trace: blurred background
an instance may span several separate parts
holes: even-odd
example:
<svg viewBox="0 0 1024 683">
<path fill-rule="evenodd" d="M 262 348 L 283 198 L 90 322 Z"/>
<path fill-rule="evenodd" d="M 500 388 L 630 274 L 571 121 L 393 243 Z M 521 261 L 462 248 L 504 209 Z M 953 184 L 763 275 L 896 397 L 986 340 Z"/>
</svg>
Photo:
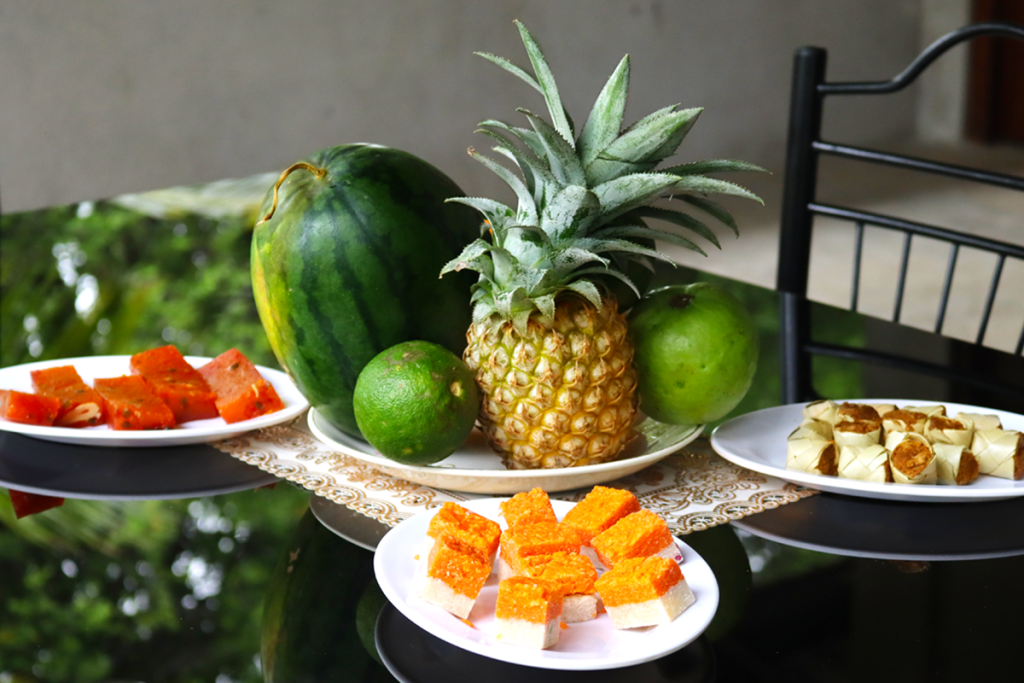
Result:
<svg viewBox="0 0 1024 683">
<path fill-rule="evenodd" d="M 527 60 L 512 19 L 522 19 L 545 49 L 569 112 L 581 120 L 623 53 L 632 56 L 632 79 L 627 122 L 668 104 L 704 107 L 703 115 L 680 151 L 680 159 L 737 158 L 762 164 L 774 174 L 744 179 L 766 202 L 764 207 L 736 200 L 732 206 L 747 237 L 706 259 L 679 254 L 682 261 L 769 287 L 774 284 L 773 248 L 778 219 L 792 54 L 799 46 L 816 45 L 829 49 L 829 80 L 883 80 L 898 74 L 921 49 L 943 34 L 973 20 L 1023 20 L 1021 3 L 1010 0 L 765 0 L 580 0 L 485 2 L 469 0 L 293 0 L 289 2 L 212 0 L 60 2 L 56 0 L 4 0 L 0 5 L 0 150 L 0 191 L 6 213 L 276 171 L 318 149 L 347 142 L 374 142 L 414 152 L 448 173 L 469 195 L 508 196 L 508 189 L 465 154 L 467 147 L 488 142 L 473 131 L 487 117 L 521 124 L 516 106 L 543 110 L 539 96 L 518 80 L 472 52 L 489 51 L 525 65 Z M 946 55 L 910 89 L 889 98 L 845 98 L 841 108 L 826 112 L 824 138 L 856 144 L 882 145 L 953 161 L 978 162 L 1011 171 L 1024 169 L 1023 53 L 973 54 L 963 45 Z M 921 193 L 900 175 L 859 178 L 856 170 L 836 161 L 835 179 L 824 186 L 846 200 L 885 201 Z M 922 201 L 926 220 L 947 216 L 951 189 L 942 187 L 933 196 L 948 199 L 928 214 L 935 201 Z M 1022 200 L 1004 208 L 1024 210 Z"/>
<path fill-rule="evenodd" d="M 471 194 L 500 193 L 499 184 L 464 154 L 467 147 L 484 143 L 473 129 L 485 117 L 517 121 L 516 107 L 542 108 L 536 92 L 472 52 L 487 51 L 527 64 L 513 19 L 521 19 L 537 37 L 553 68 L 569 112 L 581 120 L 623 53 L 633 60 L 629 121 L 670 103 L 706 109 L 680 154 L 687 158 L 744 158 L 776 171 L 775 177 L 751 180 L 766 197 L 781 180 L 791 61 L 795 48 L 816 44 L 830 50 L 830 79 L 881 80 L 897 74 L 927 43 L 972 19 L 972 0 L 728 0 L 565 0 L 486 2 L 467 0 L 293 0 L 289 2 L 212 0 L 96 0 L 84 4 L 51 0 L 4 0 L 0 5 L 0 121 L 0 177 L 5 213 L 276 170 L 322 147 L 348 142 L 374 142 L 405 149 L 439 166 Z M 952 145 L 963 143 L 969 81 L 967 49 L 957 50 L 894 103 L 862 102 L 864 109 L 837 111 L 824 133 L 856 142 L 918 141 Z"/>
</svg>

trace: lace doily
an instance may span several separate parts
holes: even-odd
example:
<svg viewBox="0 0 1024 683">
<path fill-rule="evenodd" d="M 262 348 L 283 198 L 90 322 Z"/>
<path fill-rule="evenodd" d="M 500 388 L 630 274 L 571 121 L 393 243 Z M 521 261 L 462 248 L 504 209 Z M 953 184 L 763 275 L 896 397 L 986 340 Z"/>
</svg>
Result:
<svg viewBox="0 0 1024 683">
<path fill-rule="evenodd" d="M 293 421 L 211 444 L 229 455 L 303 487 L 319 495 L 390 526 L 427 509 L 449 501 L 460 502 L 483 496 L 436 489 L 409 482 L 386 474 L 317 440 L 308 429 L 304 415 Z M 748 516 L 813 495 L 816 491 L 744 469 L 726 461 L 715 453 L 706 438 L 699 438 L 678 452 L 639 472 L 604 484 L 633 491 L 644 507 L 659 514 L 668 524 L 673 534 L 684 535 Z M 553 493 L 551 498 L 574 501 L 581 500 L 588 490 Z"/>
</svg>

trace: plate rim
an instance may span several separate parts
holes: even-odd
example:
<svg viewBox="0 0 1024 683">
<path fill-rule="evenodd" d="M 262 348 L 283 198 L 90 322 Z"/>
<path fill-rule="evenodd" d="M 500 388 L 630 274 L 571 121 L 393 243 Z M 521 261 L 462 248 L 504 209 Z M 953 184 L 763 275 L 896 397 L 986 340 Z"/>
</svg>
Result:
<svg viewBox="0 0 1024 683">
<path fill-rule="evenodd" d="M 616 669 L 643 663 L 662 657 L 685 647 L 698 638 L 707 629 L 717 612 L 721 594 L 716 578 L 709 564 L 691 547 L 673 536 L 684 558 L 681 566 L 685 574 L 699 576 L 699 582 L 688 581 L 701 598 L 677 619 L 690 615 L 703 618 L 684 638 L 667 648 L 638 654 L 609 662 L 591 657 L 561 658 L 553 650 L 536 650 L 499 643 L 486 645 L 463 639 L 448 629 L 438 630 L 436 622 L 431 621 L 402 597 L 383 568 L 392 563 L 391 554 L 404 550 L 412 553 L 412 548 L 403 544 L 403 534 L 417 532 L 415 527 L 422 526 L 423 536 L 430 520 L 440 507 L 421 513 L 402 522 L 388 531 L 378 544 L 374 559 L 374 573 L 380 587 L 394 607 L 416 625 L 453 646 L 493 659 L 543 669 L 584 671 Z M 476 508 L 489 508 L 508 500 L 508 496 L 494 496 L 460 503 L 469 510 L 485 514 Z M 559 519 L 576 503 L 552 498 L 551 502 Z M 698 604 L 700 608 L 691 613 Z"/>
<path fill-rule="evenodd" d="M 276 425 L 299 417 L 310 405 L 286 372 L 264 366 L 255 365 L 262 376 L 275 387 L 286 406 L 280 411 L 236 423 L 197 428 L 179 428 L 167 430 L 148 430 L 80 429 L 65 427 L 31 425 L 0 419 L 0 430 L 52 442 L 78 446 L 117 448 L 140 448 L 204 444 L 231 438 L 254 430 Z M 5 374 L 28 373 L 36 369 L 83 363 L 124 363 L 126 372 L 131 354 L 112 354 L 36 361 L 0 368 L 0 380 Z M 213 357 L 187 355 L 184 359 L 194 366 L 211 361 Z"/>
<path fill-rule="evenodd" d="M 716 427 L 712 432 L 710 442 L 715 452 L 734 464 L 759 473 L 776 477 L 788 482 L 832 493 L 903 502 L 952 503 L 964 503 L 1002 500 L 1024 496 L 1024 481 L 1005 480 L 1009 484 L 997 487 L 981 487 L 938 485 L 905 485 L 867 482 L 789 470 L 766 462 L 753 460 L 733 451 L 723 443 L 723 436 L 747 421 L 774 413 L 787 416 L 791 411 L 800 418 L 804 407 L 813 400 L 769 407 L 737 416 Z M 1008 411 L 954 402 L 922 399 L 875 398 L 858 398 L 854 399 L 831 399 L 837 403 L 845 401 L 864 403 L 889 403 L 897 405 L 943 405 L 958 412 L 984 412 L 1012 417 L 1014 421 L 1024 421 L 1024 416 Z M 785 434 L 777 435 L 772 431 L 766 438 L 782 437 L 784 444 Z M 780 419 L 774 423 L 786 429 L 786 423 Z"/>
<path fill-rule="evenodd" d="M 636 464 L 651 465 L 690 443 L 701 435 L 705 425 L 693 425 L 691 430 L 681 439 L 652 452 L 593 465 L 567 468 L 507 470 L 489 469 L 475 469 L 409 465 L 388 459 L 381 455 L 370 454 L 357 449 L 326 434 L 316 420 L 324 419 L 314 406 L 309 411 L 307 418 L 309 428 L 318 439 L 327 444 L 362 462 L 376 466 L 411 472 L 429 472 L 441 476 L 449 475 L 453 478 L 473 477 L 475 479 L 506 479 L 517 478 L 538 479 L 557 477 L 560 472 L 568 476 L 582 476 L 604 472 L 614 472 Z M 354 438 L 344 435 L 348 439 Z"/>
<path fill-rule="evenodd" d="M 780 544 L 811 551 L 856 558 L 879 560 L 912 561 L 965 561 L 999 559 L 1024 555 L 1024 550 L 1013 550 L 964 553 L 960 554 L 952 553 L 899 553 L 883 551 L 877 552 L 869 550 L 853 549 L 790 538 L 771 532 L 764 531 L 757 527 L 747 524 L 742 519 L 731 522 L 736 528 L 754 536 Z"/>
</svg>

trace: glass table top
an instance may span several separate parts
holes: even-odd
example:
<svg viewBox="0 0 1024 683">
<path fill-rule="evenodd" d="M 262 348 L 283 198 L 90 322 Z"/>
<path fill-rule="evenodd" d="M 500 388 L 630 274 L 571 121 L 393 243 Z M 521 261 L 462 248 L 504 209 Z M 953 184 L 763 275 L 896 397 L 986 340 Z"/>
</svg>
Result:
<svg viewBox="0 0 1024 683">
<path fill-rule="evenodd" d="M 584 675 L 519 667 L 474 656 L 425 633 L 389 606 L 373 578 L 373 549 L 388 528 L 207 447 L 162 450 L 128 467 L 103 449 L 62 451 L 25 437 L 0 432 L 0 479 L 10 487 L 53 476 L 82 481 L 75 468 L 97 472 L 95 500 L 69 499 L 60 507 L 16 521 L 7 494 L 0 495 L 0 683 L 133 681 L 183 683 L 346 681 L 434 681 L 531 679 L 567 681 Z M 585 674 L 588 681 L 943 681 L 1016 679 L 1024 608 L 1024 508 L 1019 500 L 944 506 L 864 500 L 823 493 L 731 524 L 691 534 L 683 538 L 713 567 L 722 596 L 709 629 L 693 644 L 663 659 L 634 667 Z M 2 365 L 46 358 L 129 352 L 171 342 L 191 354 L 208 355 L 222 345 L 244 347 L 256 363 L 277 367 L 257 320 L 248 281 L 248 218 L 243 200 L 233 211 L 215 213 L 113 202 L 95 202 L 2 218 L 3 269 Z M 658 271 L 661 282 L 712 280 L 740 297 L 762 332 L 762 356 L 754 386 L 733 415 L 778 404 L 777 299 L 772 291 L 686 269 Z M 844 311 L 819 306 L 815 323 L 821 336 L 857 341 L 867 335 L 905 335 L 906 344 L 948 343 Z M 884 377 L 828 360 L 816 366 L 819 390 L 828 395 L 852 397 L 883 394 Z M 145 500 L 116 499 L 115 485 L 133 487 Z M 205 488 L 182 491 L 199 473 Z"/>
</svg>

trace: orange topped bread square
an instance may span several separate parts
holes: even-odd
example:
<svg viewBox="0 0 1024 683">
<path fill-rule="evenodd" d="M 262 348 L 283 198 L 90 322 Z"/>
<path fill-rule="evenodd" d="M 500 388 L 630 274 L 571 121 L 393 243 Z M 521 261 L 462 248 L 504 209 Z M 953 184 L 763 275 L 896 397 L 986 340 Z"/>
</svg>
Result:
<svg viewBox="0 0 1024 683">
<path fill-rule="evenodd" d="M 656 514 L 647 510 L 640 510 L 621 519 L 608 529 L 593 538 L 592 545 L 599 559 L 604 566 L 610 569 L 626 558 L 644 557 L 658 555 L 673 559 L 678 555 L 678 549 L 666 523 Z"/>
<path fill-rule="evenodd" d="M 578 553 L 580 549 L 580 542 L 578 534 L 572 527 L 559 523 L 544 522 L 536 524 L 522 525 L 506 530 L 501 536 L 500 557 L 514 569 L 523 557 L 540 555 L 550 555 L 556 552 Z"/>
<path fill-rule="evenodd" d="M 202 419 L 214 418 L 218 416 L 215 394 L 201 374 L 187 362 L 178 349 L 170 344 L 136 354 L 131 357 L 130 363 L 133 374 L 141 376 L 158 396 L 172 411 L 178 423 Z"/>
<path fill-rule="evenodd" d="M 541 556 L 527 556 L 519 565 L 520 575 L 552 581 L 560 585 L 565 593 L 562 614 L 562 620 L 567 623 L 576 623 L 593 619 L 597 617 L 597 602 L 595 592 L 595 585 L 598 575 L 591 560 L 586 555 L 563 552 L 557 552 L 551 555 Z"/>
<path fill-rule="evenodd" d="M 519 619 L 535 623 L 545 623 L 560 616 L 562 600 L 564 596 L 563 589 L 557 582 L 522 576 L 516 576 L 500 582 L 495 612 L 495 616 L 500 619 Z"/>
<path fill-rule="evenodd" d="M 614 627 L 620 629 L 655 625 L 670 622 L 696 601 L 695 597 L 689 588 L 676 562 L 660 556 L 630 558 L 623 560 L 597 580 L 596 587 Z"/>
<path fill-rule="evenodd" d="M 551 504 L 548 494 L 542 489 L 538 487 L 526 492 L 518 493 L 508 500 L 500 503 L 501 512 L 506 521 L 509 528 L 522 524 L 530 524 L 544 522 L 549 522 L 553 523 L 558 521 Z"/>
<path fill-rule="evenodd" d="M 169 429 L 175 426 L 175 416 L 169 407 L 158 397 L 141 377 L 133 375 L 111 378 L 99 378 L 94 381 L 94 387 L 103 398 L 108 424 L 115 430 Z"/>
<path fill-rule="evenodd" d="M 14 390 L 0 390 L 0 417 L 18 423 L 41 426 L 52 426 L 60 408 L 61 402 L 57 398 L 22 392 Z"/>
<path fill-rule="evenodd" d="M 500 526 L 494 521 L 452 502 L 445 502 L 432 518 L 428 527 L 427 535 L 434 540 L 447 535 L 449 544 L 462 548 L 464 552 L 474 552 L 489 562 L 491 557 L 497 550 L 501 534 Z"/>
<path fill-rule="evenodd" d="M 221 417 L 229 424 L 276 412 L 284 408 L 283 402 L 272 385 L 262 377 L 254 364 L 238 350 L 233 348 L 202 366 L 198 370 L 216 394 L 216 407 Z"/>
<path fill-rule="evenodd" d="M 467 618 L 479 594 L 491 572 L 491 563 L 476 552 L 466 552 L 463 547 L 448 542 L 451 538 L 443 533 L 434 543 L 427 558 L 417 591 L 419 597 L 446 610 L 460 618 Z"/>
<path fill-rule="evenodd" d="M 60 401 L 60 408 L 54 422 L 56 426 L 77 428 L 105 424 L 104 402 L 99 393 L 85 383 L 73 366 L 68 365 L 35 370 L 30 373 L 33 385 L 37 394 L 54 397 Z"/>
<path fill-rule="evenodd" d="M 587 496 L 566 513 L 562 521 L 579 531 L 583 545 L 590 545 L 593 537 L 604 531 L 624 517 L 640 510 L 640 505 L 635 495 L 628 491 L 596 485 Z"/>
<path fill-rule="evenodd" d="M 558 643 L 563 603 L 562 587 L 556 582 L 521 576 L 506 579 L 500 582 L 495 610 L 495 618 L 497 626 L 497 639 L 503 643 L 513 644 L 540 649 L 548 648 Z"/>
</svg>

